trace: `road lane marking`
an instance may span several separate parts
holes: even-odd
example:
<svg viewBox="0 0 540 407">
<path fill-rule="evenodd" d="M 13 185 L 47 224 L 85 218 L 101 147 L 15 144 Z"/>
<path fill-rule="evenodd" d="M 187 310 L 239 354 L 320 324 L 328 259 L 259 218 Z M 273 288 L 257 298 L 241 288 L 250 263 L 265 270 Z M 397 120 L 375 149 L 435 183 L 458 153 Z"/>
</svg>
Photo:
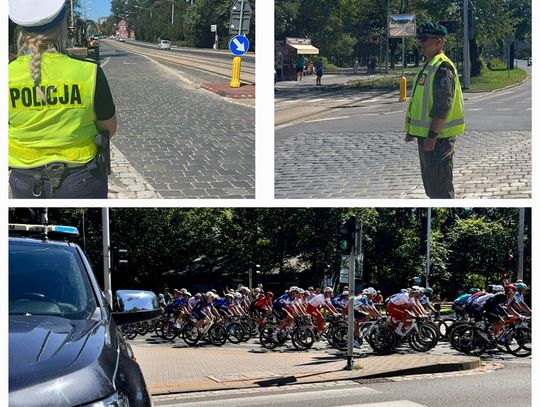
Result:
<svg viewBox="0 0 540 407">
<path fill-rule="evenodd" d="M 341 116 L 329 118 L 317 119 L 305 121 L 304 123 L 309 123 L 320 122 L 338 120 L 345 119 L 351 117 L 348 115 L 346 116 Z"/>
<path fill-rule="evenodd" d="M 484 109 L 481 108 L 468 108 L 464 110 L 468 111 L 480 111 Z"/>
<path fill-rule="evenodd" d="M 494 110 L 499 111 L 510 111 L 515 109 L 509 108 L 499 108 Z"/>
<path fill-rule="evenodd" d="M 403 407 L 427 407 L 426 405 L 420 404 L 407 400 L 395 400 L 391 401 L 381 402 L 369 403 L 355 404 L 351 405 L 341 406 L 339 407 L 398 407 L 396 406 Z"/>
</svg>

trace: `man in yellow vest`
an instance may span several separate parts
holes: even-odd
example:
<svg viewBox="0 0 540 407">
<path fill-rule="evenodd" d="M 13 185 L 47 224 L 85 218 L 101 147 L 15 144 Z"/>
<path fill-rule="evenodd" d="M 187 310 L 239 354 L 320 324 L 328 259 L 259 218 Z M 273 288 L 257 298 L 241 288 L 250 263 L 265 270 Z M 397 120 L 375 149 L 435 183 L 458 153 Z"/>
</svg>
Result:
<svg viewBox="0 0 540 407">
<path fill-rule="evenodd" d="M 71 58 L 66 54 L 67 30 L 67 18 L 64 0 L 9 0 L 9 17 L 17 26 L 17 39 L 18 57 L 9 64 L 8 104 L 9 108 L 9 151 L 10 183 L 13 198 L 107 198 L 107 160 L 99 150 L 96 139 L 96 134 L 107 132 L 111 137 L 116 131 L 115 107 L 108 83 L 102 70 L 95 62 Z M 106 144 L 109 139 L 100 138 Z"/>
<path fill-rule="evenodd" d="M 426 56 L 427 61 L 416 77 L 414 83 L 406 118 L 405 130 L 407 143 L 417 138 L 422 178 L 427 197 L 442 199 L 455 197 L 453 183 L 453 163 L 454 147 L 456 136 L 463 134 L 464 128 L 463 98 L 457 70 L 451 60 L 444 54 L 443 49 L 447 32 L 446 28 L 438 24 L 430 22 L 425 22 L 418 27 L 417 34 L 421 53 Z"/>
</svg>

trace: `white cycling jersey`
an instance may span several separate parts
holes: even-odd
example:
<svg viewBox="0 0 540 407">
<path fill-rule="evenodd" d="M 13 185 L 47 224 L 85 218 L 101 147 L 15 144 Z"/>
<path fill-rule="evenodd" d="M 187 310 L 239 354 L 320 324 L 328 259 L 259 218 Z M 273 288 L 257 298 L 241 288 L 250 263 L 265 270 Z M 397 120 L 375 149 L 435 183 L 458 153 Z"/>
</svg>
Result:
<svg viewBox="0 0 540 407">
<path fill-rule="evenodd" d="M 325 298 L 324 294 L 320 294 L 315 296 L 310 300 L 309 301 L 309 305 L 310 305 L 316 308 L 319 308 L 324 305 L 331 305 L 331 297 Z"/>
<path fill-rule="evenodd" d="M 389 298 L 389 303 L 390 303 L 397 306 L 401 306 L 409 304 L 413 304 L 412 298 L 408 296 L 410 295 L 407 293 L 398 293 Z"/>
<path fill-rule="evenodd" d="M 200 300 L 194 297 L 191 297 L 188 301 L 188 305 L 191 307 L 192 307 Z"/>
</svg>

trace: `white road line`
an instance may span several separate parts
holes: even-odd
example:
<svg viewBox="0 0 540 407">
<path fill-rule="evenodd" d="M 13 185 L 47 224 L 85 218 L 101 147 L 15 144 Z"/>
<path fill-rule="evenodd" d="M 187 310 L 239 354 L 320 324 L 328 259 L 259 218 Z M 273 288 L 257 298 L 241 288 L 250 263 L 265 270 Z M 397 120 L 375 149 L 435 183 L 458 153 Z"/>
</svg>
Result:
<svg viewBox="0 0 540 407">
<path fill-rule="evenodd" d="M 467 108 L 464 110 L 469 111 L 480 111 L 484 109 L 480 108 Z"/>
<path fill-rule="evenodd" d="M 100 64 L 100 67 L 104 67 L 110 60 L 110 57 L 108 57 L 103 61 L 104 62 Z"/>
<path fill-rule="evenodd" d="M 212 407 L 217 406 L 221 407 L 225 405 L 233 405 L 239 407 L 250 407 L 260 405 L 275 405 L 281 402 L 287 402 L 291 405 L 298 403 L 304 404 L 309 400 L 328 400 L 327 405 L 331 407 L 331 403 L 337 396 L 342 396 L 345 390 L 349 396 L 360 396 L 380 394 L 382 392 L 366 387 L 358 387 L 360 388 L 337 389 L 281 394 L 264 395 L 251 397 L 228 399 L 199 401 L 193 402 L 187 402 L 181 398 L 178 399 L 178 404 L 169 404 L 169 401 L 177 401 L 173 396 L 167 400 L 167 406 L 177 405 L 181 405 L 185 407 Z M 405 407 L 423 407 L 420 405 L 406 404 Z M 393 404 L 396 406 L 402 404 Z"/>
<path fill-rule="evenodd" d="M 494 110 L 499 111 L 510 111 L 515 109 L 509 108 L 499 108 Z"/>
<path fill-rule="evenodd" d="M 328 121 L 339 120 L 349 118 L 350 116 L 346 115 L 348 116 L 341 116 L 329 118 L 317 119 L 305 121 L 305 123 L 311 123 Z"/>
<path fill-rule="evenodd" d="M 490 104 L 501 104 L 506 102 L 503 101 L 493 101 L 489 102 L 486 103 Z"/>
<path fill-rule="evenodd" d="M 342 407 L 427 407 L 427 406 L 406 400 L 395 400 L 391 401 L 381 402 L 370 403 L 354 404 L 355 405 L 339 406 Z"/>
</svg>

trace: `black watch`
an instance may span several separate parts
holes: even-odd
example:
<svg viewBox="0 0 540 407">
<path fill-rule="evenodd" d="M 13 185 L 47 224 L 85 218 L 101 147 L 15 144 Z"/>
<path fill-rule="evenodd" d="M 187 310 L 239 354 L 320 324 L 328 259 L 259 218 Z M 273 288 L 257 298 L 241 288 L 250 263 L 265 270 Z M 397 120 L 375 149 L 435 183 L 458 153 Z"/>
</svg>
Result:
<svg viewBox="0 0 540 407">
<path fill-rule="evenodd" d="M 432 130 L 429 130 L 428 134 L 428 138 L 436 138 L 438 134 L 438 133 Z"/>
</svg>

